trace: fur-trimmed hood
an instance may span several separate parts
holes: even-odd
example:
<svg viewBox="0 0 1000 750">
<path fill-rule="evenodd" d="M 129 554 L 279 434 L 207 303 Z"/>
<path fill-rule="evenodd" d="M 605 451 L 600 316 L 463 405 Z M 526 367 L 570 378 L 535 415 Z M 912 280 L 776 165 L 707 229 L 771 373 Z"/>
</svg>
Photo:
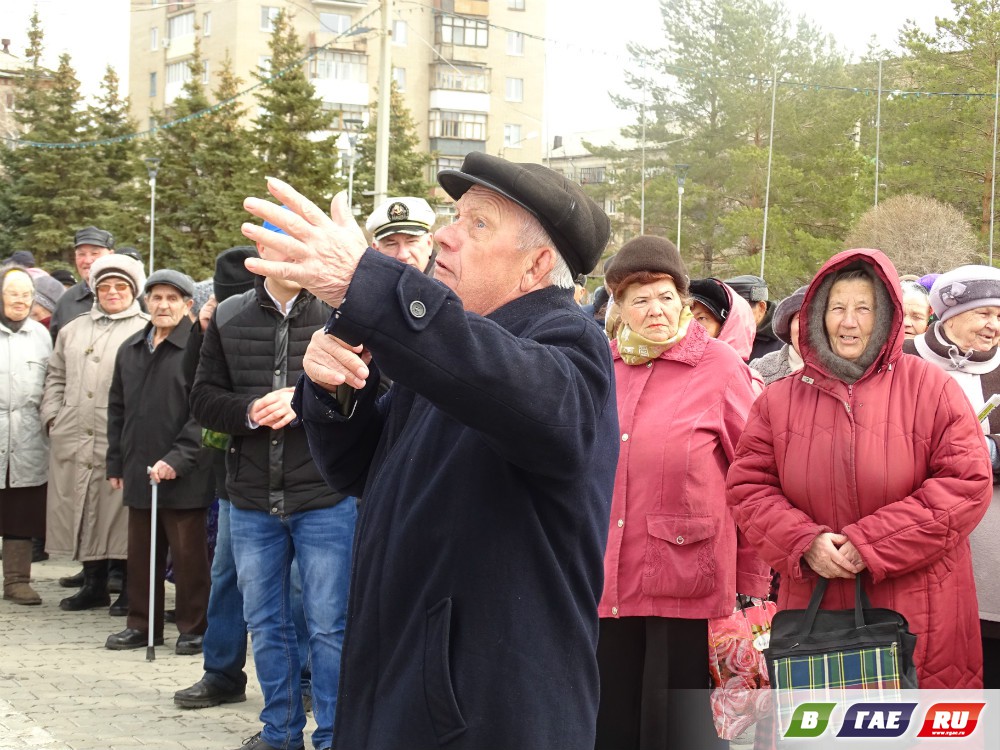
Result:
<svg viewBox="0 0 1000 750">
<path fill-rule="evenodd" d="M 809 285 L 800 313 L 799 346 L 807 368 L 812 368 L 824 375 L 852 384 L 871 372 L 892 364 L 901 356 L 904 337 L 901 309 L 902 303 L 898 274 L 888 257 L 877 249 L 854 249 L 839 253 L 826 262 Z M 830 347 L 824 324 L 824 313 L 836 272 L 856 268 L 866 272 L 874 284 L 876 297 L 876 321 L 868 347 L 857 361 L 849 361 L 834 354 Z"/>
</svg>

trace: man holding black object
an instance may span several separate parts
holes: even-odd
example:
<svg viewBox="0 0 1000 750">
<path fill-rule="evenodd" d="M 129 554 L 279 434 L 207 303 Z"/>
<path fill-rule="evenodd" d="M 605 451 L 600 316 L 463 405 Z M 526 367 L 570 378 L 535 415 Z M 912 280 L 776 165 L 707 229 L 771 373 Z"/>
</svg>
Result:
<svg viewBox="0 0 1000 750">
<path fill-rule="evenodd" d="M 434 278 L 368 249 L 340 194 L 333 201 L 330 218 L 280 180 L 269 180 L 269 189 L 291 212 L 259 199 L 247 199 L 247 210 L 285 228 L 288 238 L 245 224 L 243 233 L 283 254 L 286 262 L 247 261 L 254 272 L 297 280 L 335 308 L 324 337 L 311 344 L 295 400 L 316 462 L 336 490 L 362 494 L 334 747 L 378 749 L 415 748 L 592 748 L 598 701 L 596 638 L 610 500 L 619 441 L 610 352 L 606 340 L 573 302 L 573 278 L 596 265 L 609 235 L 608 217 L 573 183 L 543 167 L 472 153 L 459 170 L 444 170 L 438 180 L 457 201 L 455 223 L 436 232 L 439 250 Z M 347 417 L 329 391 L 344 383 L 360 389 Z M 383 371 L 395 382 L 389 394 L 376 401 L 378 376 Z"/>
</svg>

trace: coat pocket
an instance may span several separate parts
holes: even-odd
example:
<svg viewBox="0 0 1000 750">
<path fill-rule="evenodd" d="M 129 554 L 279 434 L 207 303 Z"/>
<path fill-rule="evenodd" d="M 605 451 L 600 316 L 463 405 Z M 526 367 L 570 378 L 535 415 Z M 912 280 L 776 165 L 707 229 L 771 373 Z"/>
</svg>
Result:
<svg viewBox="0 0 1000 750">
<path fill-rule="evenodd" d="M 716 535 L 718 523 L 712 516 L 688 516 L 649 514 L 647 518 L 647 541 L 642 582 L 643 593 L 651 597 L 698 598 L 709 595 L 714 590 L 716 566 L 714 539 Z"/>
<path fill-rule="evenodd" d="M 423 669 L 423 678 L 426 702 L 433 728 L 439 744 L 445 744 L 465 732 L 467 727 L 457 702 L 451 676 L 450 638 L 452 599 L 444 598 L 428 610 L 426 628 Z"/>
</svg>

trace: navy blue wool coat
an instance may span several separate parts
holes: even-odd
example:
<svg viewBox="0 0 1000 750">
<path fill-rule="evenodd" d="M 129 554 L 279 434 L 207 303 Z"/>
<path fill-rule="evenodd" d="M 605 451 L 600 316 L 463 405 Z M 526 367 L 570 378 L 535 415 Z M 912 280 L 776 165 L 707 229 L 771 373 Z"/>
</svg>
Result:
<svg viewBox="0 0 1000 750">
<path fill-rule="evenodd" d="M 602 332 L 574 305 L 570 290 L 550 288 L 528 294 L 483 317 L 466 312 L 449 288 L 369 249 L 360 262 L 342 307 L 334 313 L 327 330 L 350 343 L 365 343 L 377 363 L 349 418 L 342 417 L 334 399 L 303 377 L 295 398 L 316 464 L 338 492 L 362 494 L 334 737 L 337 749 L 418 750 L 443 747 L 482 750 L 588 750 L 593 747 L 599 694 L 596 648 L 604 555 L 618 445 L 618 425 L 610 350 Z M 394 381 L 389 394 L 376 398 L 380 370 Z"/>
</svg>

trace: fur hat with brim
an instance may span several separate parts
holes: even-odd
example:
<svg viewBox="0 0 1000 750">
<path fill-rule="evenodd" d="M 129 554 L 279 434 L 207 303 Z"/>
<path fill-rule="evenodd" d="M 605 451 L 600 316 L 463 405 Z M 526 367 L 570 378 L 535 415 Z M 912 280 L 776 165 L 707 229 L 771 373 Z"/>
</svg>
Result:
<svg viewBox="0 0 1000 750">
<path fill-rule="evenodd" d="M 620 284 L 630 276 L 640 272 L 660 273 L 670 275 L 678 291 L 683 296 L 687 296 L 690 284 L 685 265 L 675 245 L 669 240 L 659 237 L 643 235 L 630 240 L 623 245 L 605 272 L 605 280 L 617 299 L 621 294 Z"/>
<path fill-rule="evenodd" d="M 930 292 L 930 302 L 936 316 L 942 321 L 976 308 L 993 306 L 1000 307 L 1000 269 L 981 265 L 969 265 L 959 267 L 940 275 L 934 282 Z"/>
<path fill-rule="evenodd" d="M 90 268 L 90 288 L 95 294 L 98 285 L 103 281 L 112 278 L 120 278 L 128 282 L 132 288 L 133 296 L 137 296 L 144 286 L 145 278 L 142 263 L 128 256 L 113 254 L 108 254 L 97 259 Z"/>
<path fill-rule="evenodd" d="M 541 164 L 512 162 L 480 152 L 471 152 L 465 158 L 461 170 L 445 169 L 438 173 L 438 182 L 453 199 L 458 200 L 473 186 L 482 186 L 499 194 L 525 209 L 539 221 L 574 276 L 591 272 L 598 262 L 610 237 L 610 221 L 606 213 L 574 182 Z"/>
<path fill-rule="evenodd" d="M 772 329 L 777 338 L 787 344 L 791 344 L 790 326 L 793 316 L 800 311 L 808 289 L 808 285 L 799 288 L 778 303 L 772 318 Z"/>
</svg>

